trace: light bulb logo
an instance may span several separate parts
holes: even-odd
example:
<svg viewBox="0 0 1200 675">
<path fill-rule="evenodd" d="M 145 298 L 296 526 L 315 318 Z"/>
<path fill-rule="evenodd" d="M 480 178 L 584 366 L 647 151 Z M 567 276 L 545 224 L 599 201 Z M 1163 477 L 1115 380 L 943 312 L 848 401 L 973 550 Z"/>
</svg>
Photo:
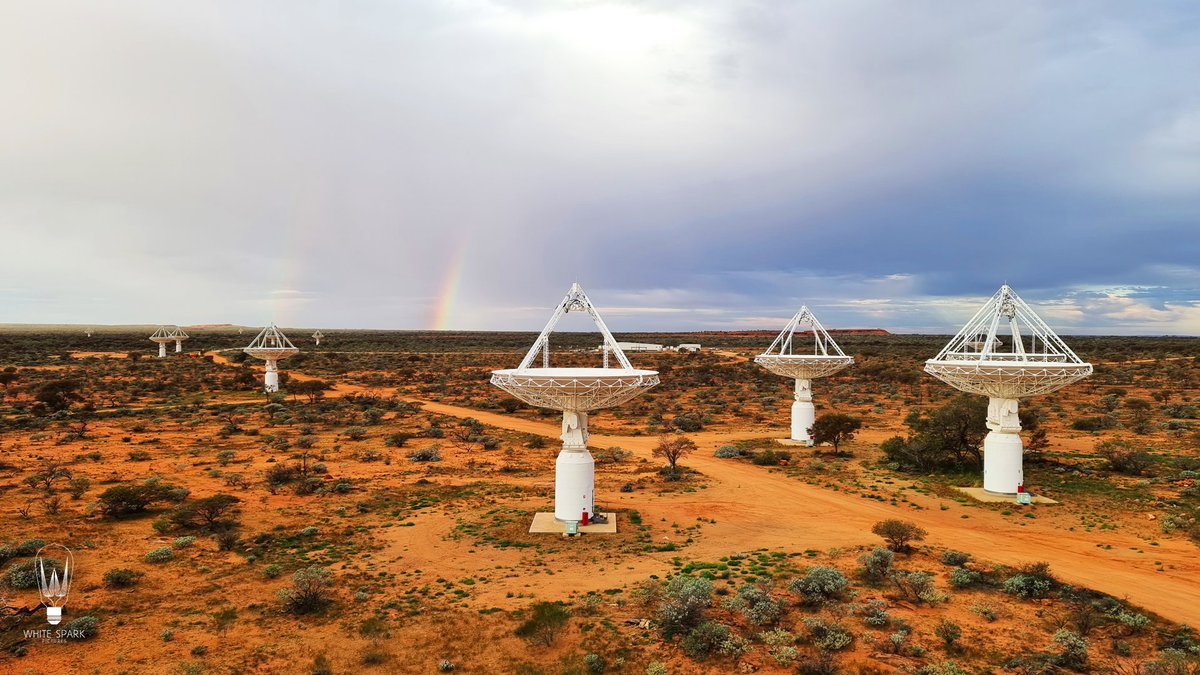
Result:
<svg viewBox="0 0 1200 675">
<path fill-rule="evenodd" d="M 52 625 L 59 625 L 62 615 L 62 609 L 66 602 L 74 571 L 73 553 L 63 545 L 51 544 L 38 550 L 34 561 L 36 578 L 40 595 L 46 607 L 47 621 Z"/>
</svg>

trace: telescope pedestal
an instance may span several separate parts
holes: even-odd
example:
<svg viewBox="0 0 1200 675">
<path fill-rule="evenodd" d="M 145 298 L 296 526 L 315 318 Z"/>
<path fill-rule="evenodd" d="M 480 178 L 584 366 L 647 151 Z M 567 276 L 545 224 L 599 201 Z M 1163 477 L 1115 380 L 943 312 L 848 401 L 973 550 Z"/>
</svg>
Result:
<svg viewBox="0 0 1200 675">
<path fill-rule="evenodd" d="M 589 519 L 594 515 L 594 461 L 587 448 L 587 413 L 564 411 L 563 416 L 562 434 L 563 446 L 556 463 L 554 518 L 563 522 L 580 522 L 585 511 Z"/>
<path fill-rule="evenodd" d="M 1021 429 L 1018 414 L 1018 399 L 989 398 L 987 425 L 990 430 L 984 441 L 984 491 L 995 494 L 1012 495 L 1018 493 L 1018 487 L 1023 485 L 1023 446 L 1019 433 Z"/>
<path fill-rule="evenodd" d="M 166 349 L 166 342 L 158 342 L 159 348 L 158 358 L 165 358 L 167 354 Z"/>
<path fill-rule="evenodd" d="M 279 391 L 277 364 L 275 360 L 266 360 L 266 370 L 264 378 L 264 391 L 267 393 L 273 393 Z"/>
<path fill-rule="evenodd" d="M 810 431 L 815 421 L 815 408 L 812 401 L 811 388 L 811 381 L 806 379 L 795 379 L 795 399 L 792 405 L 791 414 L 791 440 L 812 447 L 813 439 Z"/>
</svg>

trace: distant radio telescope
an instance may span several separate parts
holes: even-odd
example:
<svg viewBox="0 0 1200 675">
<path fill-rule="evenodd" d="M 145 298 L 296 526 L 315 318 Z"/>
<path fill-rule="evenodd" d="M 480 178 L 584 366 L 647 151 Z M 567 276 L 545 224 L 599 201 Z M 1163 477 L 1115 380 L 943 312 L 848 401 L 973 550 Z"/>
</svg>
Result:
<svg viewBox="0 0 1200 675">
<path fill-rule="evenodd" d="M 150 340 L 157 343 L 159 348 L 158 357 L 163 358 L 167 356 L 166 348 L 166 344 L 175 340 L 172 334 L 174 329 L 164 325 L 165 326 L 159 326 L 157 330 L 150 336 Z"/>
<path fill-rule="evenodd" d="M 262 330 L 249 345 L 243 351 L 251 357 L 263 359 L 265 363 L 264 391 L 268 393 L 277 392 L 279 388 L 277 361 L 296 355 L 300 350 L 294 346 L 282 332 L 272 323 Z"/>
<path fill-rule="evenodd" d="M 315 346 L 319 346 L 321 340 L 325 335 L 318 329 L 312 334 L 312 338 L 313 338 L 315 342 Z"/>
<path fill-rule="evenodd" d="M 815 408 L 812 401 L 811 380 L 833 374 L 853 364 L 853 358 L 844 354 L 825 329 L 806 306 L 802 307 L 765 352 L 755 358 L 755 362 L 773 373 L 795 379 L 795 390 L 791 421 L 791 441 L 808 446 L 813 446 L 812 428 L 815 421 Z M 796 343 L 796 330 L 808 327 L 811 331 L 811 349 Z M 801 340 L 808 341 L 808 337 L 801 334 Z"/>
<path fill-rule="evenodd" d="M 1050 392 L 1089 376 L 1093 370 L 1091 364 L 1083 362 L 1008 285 L 1003 285 L 936 357 L 926 362 L 925 372 L 964 392 L 986 395 L 990 398 L 986 423 L 989 430 L 984 442 L 984 491 L 997 494 L 1015 494 L 1023 487 L 1023 446 L 1019 433 L 1018 400 L 1022 398 Z"/>
<path fill-rule="evenodd" d="M 588 411 L 620 405 L 659 383 L 658 372 L 634 368 L 616 342 L 580 285 L 575 282 L 517 369 L 493 370 L 491 383 L 530 405 L 562 411 L 562 449 L 556 461 L 555 502 L 554 517 L 566 525 L 568 533 L 595 515 L 594 483 L 594 461 L 588 450 Z M 550 335 L 562 317 L 572 311 L 586 312 L 603 336 L 605 349 L 604 368 L 557 368 L 550 365 Z M 610 356 L 617 361 L 618 367 L 609 367 Z M 533 366 L 540 352 L 541 366 Z"/>
<path fill-rule="evenodd" d="M 180 326 L 175 326 L 170 332 L 168 336 L 175 340 L 175 352 L 179 354 L 182 350 L 182 341 L 188 339 L 190 337 Z"/>
</svg>

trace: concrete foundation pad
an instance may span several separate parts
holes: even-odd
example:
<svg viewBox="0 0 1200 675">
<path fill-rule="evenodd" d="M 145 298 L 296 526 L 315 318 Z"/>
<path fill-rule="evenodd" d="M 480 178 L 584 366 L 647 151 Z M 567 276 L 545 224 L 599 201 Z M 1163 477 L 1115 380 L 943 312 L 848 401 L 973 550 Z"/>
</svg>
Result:
<svg viewBox="0 0 1200 675">
<path fill-rule="evenodd" d="M 954 489 L 978 501 L 986 503 L 1002 503 L 1017 504 L 1017 499 L 1015 495 L 1003 495 L 986 492 L 982 487 L 955 487 Z M 1059 502 L 1046 497 L 1031 494 L 1031 500 L 1033 504 L 1053 505 Z"/>
<path fill-rule="evenodd" d="M 775 439 L 775 442 L 781 445 L 795 447 L 814 447 L 803 441 L 799 441 L 791 439 Z"/>
<path fill-rule="evenodd" d="M 535 514 L 529 532 L 534 533 L 563 534 L 566 530 L 563 522 L 556 520 L 552 512 L 540 512 Z M 601 512 L 601 514 L 607 517 L 607 522 L 602 524 L 591 524 L 577 528 L 581 534 L 613 534 L 617 532 L 616 517 L 615 513 Z"/>
</svg>

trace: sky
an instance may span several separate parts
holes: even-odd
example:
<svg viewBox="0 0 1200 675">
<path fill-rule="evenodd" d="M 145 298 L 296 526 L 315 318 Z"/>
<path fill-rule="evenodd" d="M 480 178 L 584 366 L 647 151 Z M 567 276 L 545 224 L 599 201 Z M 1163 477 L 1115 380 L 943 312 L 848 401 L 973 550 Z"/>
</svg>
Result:
<svg viewBox="0 0 1200 675">
<path fill-rule="evenodd" d="M 778 329 L 805 303 L 827 327 L 952 334 L 1004 282 L 1063 334 L 1200 334 L 1200 5 L 1194 2 L 992 1 L 422 0 L 0 0 L 0 251 L 0 323 L 265 324 L 337 328 L 538 330 L 574 280 L 583 285 L 614 331 Z"/>
</svg>

